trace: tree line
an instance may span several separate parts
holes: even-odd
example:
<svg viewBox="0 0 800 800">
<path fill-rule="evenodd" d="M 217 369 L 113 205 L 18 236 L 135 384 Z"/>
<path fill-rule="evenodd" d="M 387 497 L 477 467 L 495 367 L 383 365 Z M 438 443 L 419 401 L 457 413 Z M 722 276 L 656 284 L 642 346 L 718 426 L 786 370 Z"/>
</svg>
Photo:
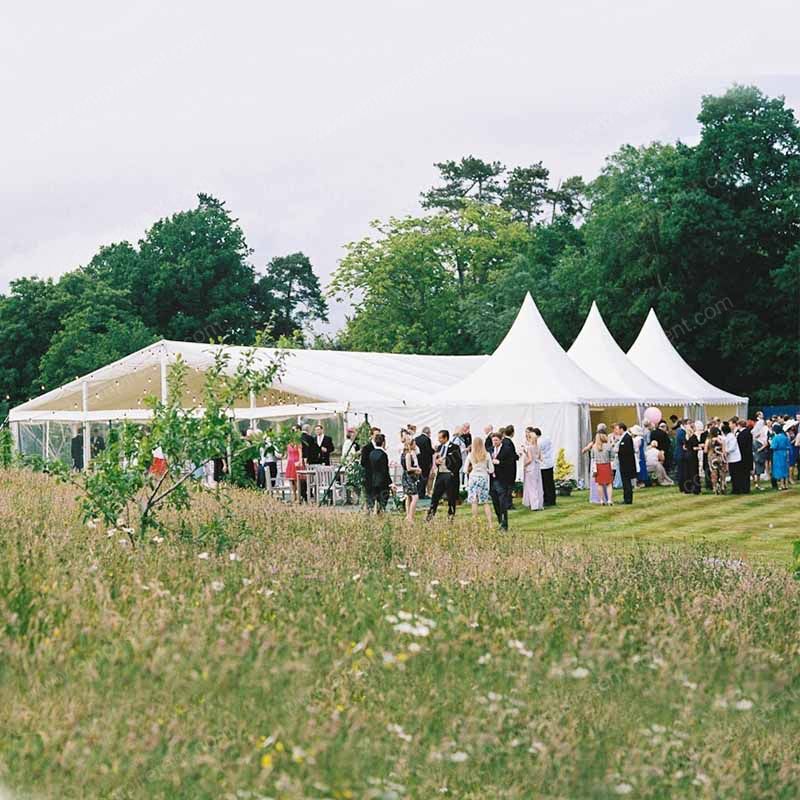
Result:
<svg viewBox="0 0 800 800">
<path fill-rule="evenodd" d="M 333 289 L 352 299 L 355 310 L 339 337 L 340 346 L 359 349 L 462 354 L 491 352 L 503 338 L 527 290 L 531 292 L 552 332 L 565 349 L 573 343 L 595 298 L 613 335 L 625 350 L 631 345 L 652 305 L 682 357 L 713 384 L 750 397 L 754 404 L 800 401 L 800 126 L 782 98 L 769 98 L 755 87 L 734 86 L 721 96 L 703 96 L 698 118 L 701 128 L 698 144 L 625 145 L 607 159 L 599 177 L 587 184 L 578 176 L 555 185 L 543 163 L 508 169 L 501 163 L 471 157 L 439 163 L 440 182 L 421 195 L 427 214 L 375 223 L 374 234 L 350 245 L 333 279 Z"/>
<path fill-rule="evenodd" d="M 627 349 L 637 334 L 651 305 L 679 351 L 706 378 L 723 388 L 750 396 L 754 404 L 800 400 L 800 125 L 783 98 L 770 98 L 755 87 L 735 86 L 722 95 L 701 98 L 698 144 L 655 142 L 645 146 L 625 145 L 608 158 L 598 178 L 587 183 L 577 175 L 556 183 L 542 161 L 514 167 L 470 156 L 438 163 L 439 182 L 421 194 L 422 214 L 376 222 L 372 234 L 347 246 L 325 296 L 308 258 L 302 253 L 275 257 L 257 272 L 242 229 L 221 201 L 201 193 L 196 207 L 156 222 L 136 245 L 124 242 L 103 246 L 89 263 L 56 279 L 20 278 L 0 300 L 0 386 L 8 404 L 20 402 L 162 338 L 194 341 L 225 340 L 246 345 L 263 329 L 274 338 L 296 334 L 327 318 L 329 298 L 349 298 L 353 309 L 341 332 L 307 341 L 312 346 L 395 352 L 466 354 L 491 352 L 501 340 L 529 290 L 553 333 L 565 349 L 573 342 L 594 299 L 619 344 Z"/>
<path fill-rule="evenodd" d="M 6 405 L 11 406 L 89 372 L 163 338 L 199 342 L 223 339 L 239 345 L 252 345 L 257 334 L 265 331 L 273 341 L 302 332 L 311 322 L 327 320 L 328 305 L 308 257 L 301 252 L 272 258 L 260 274 L 250 262 L 252 251 L 247 245 L 244 233 L 223 202 L 201 193 L 196 207 L 156 222 L 136 245 L 124 241 L 102 247 L 89 263 L 56 279 L 22 278 L 12 282 L 9 294 L 0 297 L 0 381 Z"/>
</svg>

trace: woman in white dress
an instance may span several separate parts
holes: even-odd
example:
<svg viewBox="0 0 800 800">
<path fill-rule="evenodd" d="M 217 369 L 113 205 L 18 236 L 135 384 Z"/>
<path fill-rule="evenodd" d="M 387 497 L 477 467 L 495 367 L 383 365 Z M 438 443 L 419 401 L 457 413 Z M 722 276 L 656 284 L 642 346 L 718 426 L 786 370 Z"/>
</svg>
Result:
<svg viewBox="0 0 800 800">
<path fill-rule="evenodd" d="M 543 506 L 543 494 L 541 474 L 542 458 L 537 436 L 532 427 L 527 427 L 526 432 L 526 442 L 523 448 L 524 467 L 523 476 L 523 505 L 532 510 L 541 510 Z"/>
</svg>

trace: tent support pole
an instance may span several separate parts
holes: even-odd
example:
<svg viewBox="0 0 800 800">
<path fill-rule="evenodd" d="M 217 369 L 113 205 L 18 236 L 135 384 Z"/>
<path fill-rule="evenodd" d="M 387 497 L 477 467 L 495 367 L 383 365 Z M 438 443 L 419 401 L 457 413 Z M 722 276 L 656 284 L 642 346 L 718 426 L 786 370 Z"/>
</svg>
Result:
<svg viewBox="0 0 800 800">
<path fill-rule="evenodd" d="M 166 405 L 168 398 L 167 366 L 167 355 L 165 347 L 162 345 L 160 356 L 160 372 L 161 402 Z"/>
<path fill-rule="evenodd" d="M 43 446 L 43 457 L 46 462 L 49 458 L 50 446 L 50 422 L 48 419 L 45 423 L 45 434 Z"/>
<path fill-rule="evenodd" d="M 83 471 L 88 470 L 89 463 L 91 456 L 90 427 L 88 418 L 89 406 L 89 384 L 88 380 L 84 380 L 81 385 L 83 422 L 82 424 L 83 436 Z"/>
<path fill-rule="evenodd" d="M 254 391 L 250 390 L 249 396 L 249 400 L 250 408 L 253 409 L 256 407 L 256 396 Z M 255 419 L 251 417 L 249 421 L 249 428 L 254 430 L 257 426 Z"/>
</svg>

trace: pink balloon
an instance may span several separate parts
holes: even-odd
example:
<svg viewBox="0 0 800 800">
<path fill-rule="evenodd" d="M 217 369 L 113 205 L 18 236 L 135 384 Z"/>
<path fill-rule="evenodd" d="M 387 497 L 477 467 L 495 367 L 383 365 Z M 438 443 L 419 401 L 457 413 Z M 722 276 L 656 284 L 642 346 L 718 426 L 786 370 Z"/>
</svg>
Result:
<svg viewBox="0 0 800 800">
<path fill-rule="evenodd" d="M 662 413 L 659 408 L 655 407 L 648 407 L 644 413 L 644 419 L 648 421 L 655 426 L 659 424 L 662 419 Z"/>
</svg>

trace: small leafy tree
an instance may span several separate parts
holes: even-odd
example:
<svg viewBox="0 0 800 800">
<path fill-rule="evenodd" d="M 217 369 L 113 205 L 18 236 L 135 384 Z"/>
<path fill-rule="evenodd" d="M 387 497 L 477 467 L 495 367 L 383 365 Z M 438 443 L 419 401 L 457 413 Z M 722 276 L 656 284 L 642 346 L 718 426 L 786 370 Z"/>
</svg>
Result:
<svg viewBox="0 0 800 800">
<path fill-rule="evenodd" d="M 107 447 L 93 460 L 89 471 L 76 475 L 61 467 L 61 477 L 76 485 L 82 493 L 83 514 L 86 521 L 101 520 L 110 526 L 120 526 L 133 542 L 144 537 L 150 528 L 159 528 L 158 514 L 163 507 L 186 511 L 191 505 L 192 493 L 206 490 L 202 482 L 190 479 L 210 461 L 226 455 L 232 462 L 244 451 L 254 447 L 254 442 L 241 437 L 232 419 L 236 400 L 266 390 L 282 370 L 286 354 L 281 351 L 266 365 L 258 361 L 256 348 L 252 348 L 234 365 L 227 350 L 221 349 L 216 353 L 214 363 L 205 373 L 201 407 L 187 408 L 183 407 L 188 367 L 180 358 L 171 366 L 168 375 L 168 397 L 165 403 L 152 397 L 145 400 L 153 415 L 147 426 L 125 423 L 109 439 Z"/>
<path fill-rule="evenodd" d="M 554 468 L 554 474 L 555 484 L 557 488 L 570 490 L 576 488 L 577 484 L 573 477 L 574 467 L 567 459 L 564 447 L 560 448 L 558 452 L 556 462 Z"/>
</svg>

